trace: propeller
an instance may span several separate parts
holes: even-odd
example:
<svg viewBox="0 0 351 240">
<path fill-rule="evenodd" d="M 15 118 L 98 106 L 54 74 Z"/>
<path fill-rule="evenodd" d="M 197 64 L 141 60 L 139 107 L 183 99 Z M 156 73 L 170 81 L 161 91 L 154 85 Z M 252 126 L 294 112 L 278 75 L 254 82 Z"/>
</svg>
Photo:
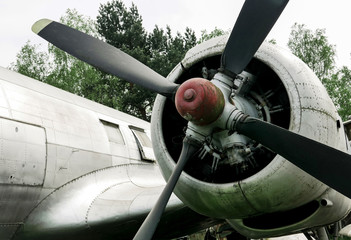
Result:
<svg viewBox="0 0 351 240">
<path fill-rule="evenodd" d="M 236 130 L 240 133 L 262 144 L 291 162 L 314 177 L 348 197 L 351 198 L 350 176 L 349 178 L 351 167 L 351 155 L 336 149 L 282 128 L 252 117 L 249 117 L 236 123 Z"/>
<path fill-rule="evenodd" d="M 172 98 L 176 91 L 178 85 L 168 80 L 140 62 L 122 51 L 114 47 L 109 44 L 70 27 L 57 22 L 46 19 L 41 19 L 32 26 L 32 31 L 57 47 L 77 58 L 108 73 L 121 78 L 127 81 L 138 85 L 170 98 Z"/>
<path fill-rule="evenodd" d="M 297 134 L 258 119 L 241 115 L 232 125 L 236 131 L 264 145 L 331 187 L 351 198 L 351 189 L 349 185 L 349 172 L 351 168 L 351 158 L 348 154 Z M 40 36 L 70 54 L 106 72 L 119 77 L 165 96 L 173 99 L 178 89 L 178 85 L 169 81 L 146 66 L 120 50 L 104 42 L 69 27 L 43 18 L 33 25 L 32 30 Z M 221 68 L 223 73 L 231 75 L 239 74 L 247 65 L 265 38 L 287 4 L 288 0 L 246 0 L 240 13 L 221 58 Z M 134 239 L 151 239 L 171 194 L 186 163 L 199 148 L 198 142 L 194 142 L 191 135 L 184 138 L 182 151 L 176 166 L 159 199 L 139 230 Z M 203 106 L 203 109 L 217 108 L 221 110 L 210 115 L 212 121 L 206 121 L 206 124 L 212 124 L 221 113 L 225 107 L 217 102 L 223 101 L 223 96 L 219 96 L 219 100 L 215 100 L 209 107 Z M 183 89 L 185 100 L 191 102 L 197 95 L 190 86 L 189 90 Z M 204 113 L 196 113 L 196 119 L 202 119 Z M 208 90 L 202 97 L 207 97 Z M 188 116 L 188 120 L 192 120 L 192 116 Z"/>
<path fill-rule="evenodd" d="M 179 85 L 168 81 L 163 77 L 146 66 L 122 51 L 102 41 L 76 30 L 59 23 L 46 19 L 42 19 L 35 23 L 31 29 L 37 34 L 59 48 L 81 60 L 90 64 L 106 72 L 170 98 L 173 99 L 178 89 Z M 221 68 L 224 73 L 238 74 L 244 69 L 255 53 L 283 10 L 289 0 L 246 0 L 223 53 L 221 61 Z M 184 138 L 182 151 L 176 166 L 168 182 L 159 199 L 139 230 L 134 239 L 151 239 L 171 194 L 187 161 L 199 148 L 190 134 L 190 136 Z M 222 94 L 217 102 L 215 99 L 207 109 L 217 108 L 218 110 L 210 114 L 211 120 L 204 123 L 209 124 L 216 120 L 219 116 L 224 108 L 224 99 Z M 190 91 L 184 90 L 183 100 L 191 102 L 197 97 L 196 92 L 190 87 Z M 237 124 L 238 128 L 245 134 L 246 131 L 248 136 L 253 133 L 248 131 L 246 121 Z M 197 119 L 201 119 L 203 113 L 197 113 Z M 200 95 L 206 98 L 207 94 Z M 268 127 L 264 124 L 263 128 Z M 223 103 L 217 103 L 223 100 Z M 208 89 L 205 93 L 209 93 Z M 188 120 L 192 120 L 191 116 Z"/>
<path fill-rule="evenodd" d="M 189 138 L 185 137 L 183 143 L 182 150 L 178 161 L 168 181 L 157 202 L 139 229 L 137 233 L 132 240 L 140 240 L 151 239 L 156 229 L 165 208 L 183 169 L 188 160 L 198 151 L 200 147 L 199 147 L 198 143 Z"/>
<path fill-rule="evenodd" d="M 221 64 L 223 69 L 232 73 L 237 74 L 241 73 L 254 55 L 259 47 L 260 46 L 289 1 L 287 0 L 246 0 L 242 8 L 222 55 Z"/>
</svg>

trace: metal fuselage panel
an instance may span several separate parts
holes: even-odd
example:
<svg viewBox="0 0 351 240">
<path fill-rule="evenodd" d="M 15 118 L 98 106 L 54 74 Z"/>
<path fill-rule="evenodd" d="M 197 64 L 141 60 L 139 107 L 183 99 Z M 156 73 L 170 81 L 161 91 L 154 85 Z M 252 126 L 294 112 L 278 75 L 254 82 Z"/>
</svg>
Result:
<svg viewBox="0 0 351 240">
<path fill-rule="evenodd" d="M 154 163 L 141 162 L 139 148 L 130 126 L 144 130 L 149 135 L 149 123 L 136 118 L 58 89 L 0 67 L 0 213 L 0 239 L 9 239 L 18 228 L 23 226 L 29 214 L 34 211 L 48 195 L 62 186 L 99 169 L 105 169 L 120 165 L 139 164 L 149 164 L 154 166 Z M 114 143 L 107 134 L 105 123 L 107 122 L 118 128 L 123 138 L 124 143 Z M 164 181 L 157 167 L 151 168 L 157 182 L 154 186 L 164 186 Z M 139 170 L 140 176 L 143 176 L 143 171 Z M 116 179 L 112 176 L 108 175 L 112 179 Z M 53 201 L 59 201 L 58 197 Z"/>
</svg>

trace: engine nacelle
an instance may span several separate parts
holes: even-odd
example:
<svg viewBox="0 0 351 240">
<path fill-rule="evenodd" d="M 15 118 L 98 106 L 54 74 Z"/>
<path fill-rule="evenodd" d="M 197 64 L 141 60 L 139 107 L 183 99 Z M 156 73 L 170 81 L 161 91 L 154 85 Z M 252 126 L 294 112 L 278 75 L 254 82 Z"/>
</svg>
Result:
<svg viewBox="0 0 351 240">
<path fill-rule="evenodd" d="M 239 232 L 251 238 L 259 238 L 273 236 L 329 224 L 343 218 L 351 209 L 350 200 L 317 180 L 272 151 L 244 136 L 225 130 L 218 129 L 206 142 L 201 153 L 190 160 L 180 178 L 175 190 L 176 195 L 186 204 L 194 210 L 204 215 L 225 219 Z M 287 51 L 269 43 L 263 43 L 243 73 L 234 80 L 232 102 L 243 112 L 343 151 L 348 151 L 349 147 L 341 121 L 336 109 L 320 81 L 310 69 L 299 59 Z M 175 165 L 180 153 L 187 123 L 177 112 L 173 102 L 158 95 L 153 111 L 152 120 L 152 133 L 155 155 L 165 178 L 168 179 Z M 201 77 L 211 80 L 219 67 L 220 59 L 227 40 L 227 35 L 207 41 L 195 47 L 188 52 L 182 62 L 175 67 L 168 77 L 170 81 L 181 83 L 193 77 Z"/>
</svg>

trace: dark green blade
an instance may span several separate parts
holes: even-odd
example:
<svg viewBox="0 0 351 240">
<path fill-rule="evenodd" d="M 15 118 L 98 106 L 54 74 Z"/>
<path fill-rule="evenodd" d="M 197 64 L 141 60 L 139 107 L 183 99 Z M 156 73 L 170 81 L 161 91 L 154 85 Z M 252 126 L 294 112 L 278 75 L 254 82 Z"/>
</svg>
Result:
<svg viewBox="0 0 351 240">
<path fill-rule="evenodd" d="M 156 204 L 148 215 L 139 229 L 133 240 L 148 240 L 152 239 L 152 237 L 156 229 L 161 217 L 163 212 L 174 189 L 182 171 L 183 171 L 184 167 L 188 160 L 199 148 L 191 142 L 186 138 L 183 140 L 183 145 L 180 157 L 167 183 Z"/>
<path fill-rule="evenodd" d="M 143 64 L 122 51 L 104 42 L 79 31 L 51 20 L 43 19 L 38 21 L 33 25 L 32 30 L 40 36 L 57 47 L 79 59 L 108 73 L 119 77 L 127 81 L 138 85 L 168 97 L 172 97 L 176 90 L 178 85 L 169 81 Z"/>
<path fill-rule="evenodd" d="M 239 133 L 247 136 L 252 139 L 257 141 L 288 160 L 309 174 L 348 197 L 351 198 L 351 187 L 350 183 L 351 179 L 350 175 L 351 169 L 351 156 L 346 153 L 318 142 L 289 131 L 261 120 L 249 117 L 249 118 L 237 123 L 236 129 Z"/>
<path fill-rule="evenodd" d="M 246 0 L 237 19 L 222 56 L 222 68 L 235 74 L 238 74 L 242 72 L 254 55 L 268 34 L 288 2 L 288 0 Z"/>
</svg>

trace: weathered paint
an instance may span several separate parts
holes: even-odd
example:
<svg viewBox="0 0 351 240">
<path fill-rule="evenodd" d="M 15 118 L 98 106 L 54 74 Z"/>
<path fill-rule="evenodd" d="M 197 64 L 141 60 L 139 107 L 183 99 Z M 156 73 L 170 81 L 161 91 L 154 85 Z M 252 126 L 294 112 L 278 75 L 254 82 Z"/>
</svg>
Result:
<svg viewBox="0 0 351 240">
<path fill-rule="evenodd" d="M 211 123 L 217 119 L 223 111 L 224 107 L 224 98 L 222 92 L 213 84 L 209 81 L 201 78 L 194 78 L 188 80 L 181 85 L 177 91 L 175 98 L 176 107 L 180 115 L 187 120 L 191 121 L 195 124 L 200 125 L 206 125 Z"/>
<path fill-rule="evenodd" d="M 153 149 L 142 149 L 131 129 L 144 131 L 149 135 L 149 123 L 116 110 L 104 106 L 0 67 L 0 213 L 0 239 L 100 239 L 108 239 L 108 237 L 130 239 L 140 225 L 142 219 L 155 203 L 165 184 L 164 180 L 157 165 L 152 161 L 143 161 L 140 152 Z M 182 234 L 183 229 L 189 230 L 183 221 L 179 220 L 184 212 L 190 213 L 188 221 L 194 220 L 195 230 L 213 222 L 195 213 L 185 206 L 174 194 L 167 208 L 170 212 L 164 222 L 172 222 L 175 234 Z M 164 231 L 160 235 L 171 234 Z M 109 135 L 108 128 L 113 132 Z M 124 227 L 110 227 L 111 225 Z"/>
<path fill-rule="evenodd" d="M 285 159 L 277 155 L 270 164 L 256 174 L 241 181 L 223 184 L 216 184 L 200 181 L 185 173 L 182 174 L 175 190 L 176 195 L 193 209 L 205 215 L 221 218 L 227 218 L 229 223 L 239 231 L 246 234 L 252 238 L 260 238 L 266 236 L 276 236 L 301 230 L 310 226 L 327 225 L 344 217 L 350 210 L 350 200 L 304 172 Z M 276 73 L 287 91 L 290 104 L 290 116 L 289 130 L 347 152 L 348 145 L 344 133 L 343 127 L 337 128 L 337 121 L 341 121 L 333 104 L 322 84 L 312 71 L 299 59 L 280 47 L 267 43 L 263 43 L 254 57 L 264 63 Z M 318 208 L 317 212 L 307 220 L 276 229 L 252 229 L 242 223 L 242 219 L 267 213 L 282 212 L 298 207 L 314 200 L 318 201 L 326 197 L 333 202 L 334 206 Z M 181 76 L 183 68 L 187 69 L 193 65 L 209 57 L 221 54 L 226 44 L 227 36 L 223 36 L 209 41 L 197 46 L 189 51 L 182 62 L 172 72 L 168 77 L 171 81 L 175 81 Z M 168 178 L 175 164 L 166 147 L 163 138 L 161 123 L 152 121 L 152 136 L 155 141 L 155 153 L 163 174 Z M 158 97 L 154 108 L 153 119 L 161 119 L 166 102 L 164 98 Z"/>
</svg>

